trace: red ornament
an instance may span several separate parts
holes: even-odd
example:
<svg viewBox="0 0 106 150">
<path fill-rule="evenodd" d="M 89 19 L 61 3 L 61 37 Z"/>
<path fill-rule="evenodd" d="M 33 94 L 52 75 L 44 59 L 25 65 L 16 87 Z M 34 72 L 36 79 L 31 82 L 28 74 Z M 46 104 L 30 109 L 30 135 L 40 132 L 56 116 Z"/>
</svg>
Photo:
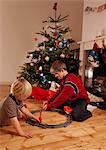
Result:
<svg viewBox="0 0 106 150">
<path fill-rule="evenodd" d="M 69 55 L 67 53 L 66 58 L 69 58 Z"/>
<path fill-rule="evenodd" d="M 39 39 L 35 38 L 33 39 L 36 41 Z"/>
<path fill-rule="evenodd" d="M 59 45 L 58 41 L 55 41 L 55 46 L 58 46 Z"/>
<path fill-rule="evenodd" d="M 56 36 L 57 36 L 57 32 L 54 32 L 53 35 Z"/>
</svg>

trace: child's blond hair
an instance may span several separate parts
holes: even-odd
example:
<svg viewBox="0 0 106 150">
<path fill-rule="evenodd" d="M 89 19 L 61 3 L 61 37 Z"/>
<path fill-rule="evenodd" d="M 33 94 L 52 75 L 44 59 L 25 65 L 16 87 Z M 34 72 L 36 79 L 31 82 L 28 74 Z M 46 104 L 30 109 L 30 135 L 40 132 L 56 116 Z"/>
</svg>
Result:
<svg viewBox="0 0 106 150">
<path fill-rule="evenodd" d="M 16 97 L 16 98 L 20 100 L 28 98 L 31 94 L 32 92 L 32 87 L 30 83 L 26 80 L 22 78 L 17 79 L 11 86 L 11 90 L 10 93 Z"/>
</svg>

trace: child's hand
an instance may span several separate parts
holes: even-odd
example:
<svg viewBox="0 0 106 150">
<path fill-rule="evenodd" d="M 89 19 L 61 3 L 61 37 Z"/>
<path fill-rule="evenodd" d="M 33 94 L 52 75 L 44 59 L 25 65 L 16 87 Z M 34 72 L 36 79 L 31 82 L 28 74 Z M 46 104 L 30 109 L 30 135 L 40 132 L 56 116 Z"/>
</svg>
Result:
<svg viewBox="0 0 106 150">
<path fill-rule="evenodd" d="M 44 101 L 43 104 L 43 109 L 46 110 L 47 109 L 48 101 Z"/>
<path fill-rule="evenodd" d="M 32 138 L 32 137 L 31 133 L 27 133 L 26 131 L 26 133 L 24 132 L 21 134 L 19 134 L 20 136 L 28 138 Z"/>
<path fill-rule="evenodd" d="M 29 133 L 25 133 L 22 129 L 18 120 L 17 117 L 14 117 L 10 119 L 10 121 L 13 126 L 16 130 L 18 134 L 19 135 L 23 137 L 30 138 L 32 138 L 32 135 Z"/>
<path fill-rule="evenodd" d="M 33 119 L 38 122 L 39 122 L 39 119 L 34 116 Z"/>
</svg>

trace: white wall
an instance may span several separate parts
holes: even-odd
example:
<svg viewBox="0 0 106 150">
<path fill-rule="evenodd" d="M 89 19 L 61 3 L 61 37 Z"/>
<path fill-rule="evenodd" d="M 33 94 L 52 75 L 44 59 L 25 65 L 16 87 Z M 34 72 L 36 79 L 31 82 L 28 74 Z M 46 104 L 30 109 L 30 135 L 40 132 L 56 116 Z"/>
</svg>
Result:
<svg viewBox="0 0 106 150">
<path fill-rule="evenodd" d="M 96 13 L 98 12 L 91 12 L 88 14 L 86 14 L 83 10 L 83 26 L 82 37 L 82 41 L 85 41 L 94 40 L 96 37 L 97 36 L 102 34 L 103 30 L 105 30 L 105 36 L 106 34 L 106 8 L 104 11 L 100 12 Z M 106 0 L 84 0 L 84 11 L 87 6 L 92 7 L 97 7 L 101 5 L 106 3 Z"/>
<path fill-rule="evenodd" d="M 76 1 L 70 0 L 56 0 L 58 1 L 52 0 L 0 0 L 0 83 L 6 83 L 14 81 L 16 78 L 17 73 L 19 70 L 19 66 L 26 62 L 26 56 L 27 52 L 34 48 L 34 41 L 33 39 L 35 35 L 35 32 L 37 32 L 41 31 L 43 26 L 42 21 L 47 19 L 48 16 L 54 16 L 53 6 L 54 2 L 58 2 L 58 15 L 61 14 L 64 16 L 69 14 L 69 16 L 68 20 L 64 22 L 64 26 L 69 26 L 72 31 L 72 36 L 76 41 L 80 41 L 81 39 L 82 33 L 81 28 L 82 30 L 82 22 L 83 4 L 83 0 L 74 0 Z"/>
</svg>

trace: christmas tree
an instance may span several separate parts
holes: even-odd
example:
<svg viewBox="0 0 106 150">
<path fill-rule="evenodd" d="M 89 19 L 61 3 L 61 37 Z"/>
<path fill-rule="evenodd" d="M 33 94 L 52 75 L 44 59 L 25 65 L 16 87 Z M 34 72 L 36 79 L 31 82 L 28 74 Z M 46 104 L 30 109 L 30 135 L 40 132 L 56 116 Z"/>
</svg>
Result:
<svg viewBox="0 0 106 150">
<path fill-rule="evenodd" d="M 69 72 L 78 73 L 79 64 L 79 60 L 78 59 L 74 59 L 74 56 L 72 52 L 70 47 L 71 45 L 71 43 L 76 42 L 71 38 L 70 34 L 71 30 L 70 31 L 69 27 L 64 27 L 60 25 L 63 21 L 67 20 L 68 15 L 63 17 L 62 18 L 61 13 L 57 18 L 57 3 L 54 3 L 53 9 L 54 13 L 54 18 L 50 17 L 48 17 L 49 19 L 45 21 L 43 21 L 43 24 L 51 24 L 45 29 L 44 25 L 42 31 L 36 34 L 41 36 L 45 38 L 45 40 L 37 44 L 38 48 L 39 49 L 27 53 L 27 58 L 31 60 L 27 63 L 23 64 L 19 73 L 19 77 L 23 77 L 27 80 L 33 85 L 38 82 L 38 86 L 41 87 L 48 89 L 50 86 L 52 81 L 56 81 L 56 79 L 51 75 L 49 71 L 51 66 L 52 62 L 58 59 L 59 59 L 65 62 L 67 66 Z M 36 43 L 37 42 L 37 38 L 35 38 Z"/>
</svg>

